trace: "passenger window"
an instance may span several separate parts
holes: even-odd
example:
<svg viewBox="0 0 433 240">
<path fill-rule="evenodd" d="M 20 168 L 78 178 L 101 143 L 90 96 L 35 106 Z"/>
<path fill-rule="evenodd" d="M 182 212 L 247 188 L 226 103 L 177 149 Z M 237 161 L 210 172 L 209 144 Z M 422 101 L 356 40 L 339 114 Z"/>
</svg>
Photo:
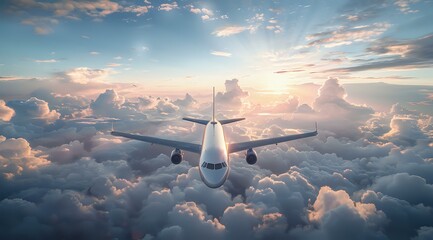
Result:
<svg viewBox="0 0 433 240">
<path fill-rule="evenodd" d="M 222 164 L 220 163 L 216 164 L 215 165 L 215 169 L 221 169 L 222 168 Z"/>
<path fill-rule="evenodd" d="M 210 169 L 214 169 L 214 164 L 210 163 L 207 163 L 207 168 Z"/>
<path fill-rule="evenodd" d="M 202 167 L 205 168 L 207 163 L 205 162 L 203 162 Z"/>
</svg>

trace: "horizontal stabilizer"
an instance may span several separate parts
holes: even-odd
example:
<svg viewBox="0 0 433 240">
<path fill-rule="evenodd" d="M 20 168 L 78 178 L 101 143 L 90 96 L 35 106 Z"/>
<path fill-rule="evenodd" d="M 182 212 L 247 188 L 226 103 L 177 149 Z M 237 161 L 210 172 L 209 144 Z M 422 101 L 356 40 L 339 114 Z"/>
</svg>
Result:
<svg viewBox="0 0 433 240">
<path fill-rule="evenodd" d="M 245 118 L 237 118 L 233 119 L 227 119 L 218 121 L 222 124 L 220 125 L 222 125 L 231 123 L 239 121 L 245 120 Z"/>
<path fill-rule="evenodd" d="M 209 120 L 196 119 L 192 118 L 188 118 L 184 117 L 186 118 L 181 118 L 184 120 L 200 124 L 205 125 L 207 125 L 209 121 Z"/>
</svg>

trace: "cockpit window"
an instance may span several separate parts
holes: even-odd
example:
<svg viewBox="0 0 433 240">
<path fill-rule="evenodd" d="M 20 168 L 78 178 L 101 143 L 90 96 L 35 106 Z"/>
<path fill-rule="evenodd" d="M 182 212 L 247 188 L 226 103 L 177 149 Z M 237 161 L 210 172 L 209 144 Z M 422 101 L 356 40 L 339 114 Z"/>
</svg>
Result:
<svg viewBox="0 0 433 240">
<path fill-rule="evenodd" d="M 224 167 L 227 167 L 227 164 L 224 162 L 215 164 L 203 162 L 204 163 L 200 166 L 203 168 L 214 169 L 218 170 L 216 169 L 220 169 Z"/>
<path fill-rule="evenodd" d="M 207 168 L 210 169 L 214 169 L 215 165 L 211 163 L 207 163 Z"/>
</svg>

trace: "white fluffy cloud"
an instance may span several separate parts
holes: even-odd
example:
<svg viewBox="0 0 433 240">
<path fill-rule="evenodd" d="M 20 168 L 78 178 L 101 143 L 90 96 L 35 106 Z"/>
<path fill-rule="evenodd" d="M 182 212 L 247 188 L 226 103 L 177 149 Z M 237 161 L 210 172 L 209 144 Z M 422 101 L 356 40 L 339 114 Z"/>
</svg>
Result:
<svg viewBox="0 0 433 240">
<path fill-rule="evenodd" d="M 315 120 L 320 124 L 318 137 L 256 149 L 259 159 L 256 165 L 250 166 L 245 161 L 243 153 L 231 155 L 229 179 L 220 189 L 210 189 L 202 183 L 197 165 L 199 155 L 186 153 L 182 164 L 172 165 L 169 158 L 170 148 L 114 137 L 109 134 L 112 121 L 118 131 L 136 132 L 184 141 L 200 141 L 202 126 L 177 120 L 189 112 L 201 117 L 210 113 L 208 102 L 203 105 L 190 94 L 176 100 L 165 97 L 132 97 L 119 90 L 92 89 L 99 95 L 88 97 L 61 94 L 57 91 L 29 91 L 34 97 L 26 101 L 9 98 L 5 107 L 13 110 L 15 114 L 10 121 L 0 123 L 0 139 L 0 213 L 0 239 L 34 238 L 39 239 L 76 237 L 81 238 L 154 239 L 199 238 L 205 235 L 210 239 L 233 238 L 266 239 L 427 239 L 431 237 L 433 222 L 432 190 L 433 176 L 431 143 L 432 125 L 431 117 L 396 105 L 391 112 L 375 113 L 371 107 L 356 105 L 347 100 L 345 88 L 332 78 L 324 82 L 312 106 L 300 95 L 293 93 L 293 97 L 276 102 L 269 102 L 263 109 L 271 111 L 289 113 L 285 118 L 270 115 L 265 118 L 252 115 L 250 121 L 224 127 L 229 142 L 244 141 L 257 137 L 270 137 L 296 132 L 293 127 L 312 127 Z M 225 91 L 217 94 L 217 109 L 243 110 L 250 94 L 241 87 L 240 81 L 234 79 L 225 81 Z"/>
<path fill-rule="evenodd" d="M 60 114 L 55 110 L 50 110 L 47 102 L 39 99 L 35 97 L 31 97 L 31 98 L 25 101 L 19 100 L 10 101 L 6 104 L 10 107 L 15 110 L 15 114 L 11 121 L 15 123 L 22 124 L 34 123 L 36 124 L 41 123 L 45 124 L 49 123 L 53 123 L 55 121 L 60 118 Z"/>
<path fill-rule="evenodd" d="M 85 67 L 78 67 L 80 68 L 75 68 L 70 70 L 63 73 L 59 73 L 58 75 L 71 82 L 81 84 L 86 84 L 92 81 L 97 81 L 104 78 L 110 74 L 110 71 L 105 69 L 93 69 Z"/>
<path fill-rule="evenodd" d="M 237 79 L 234 79 L 230 80 L 226 80 L 225 83 L 225 92 L 218 92 L 215 97 L 218 105 L 219 104 L 225 105 L 225 107 L 232 108 L 238 108 L 241 106 L 242 102 L 242 98 L 244 98 L 248 96 L 248 92 L 243 90 L 239 85 L 239 80 Z"/>
</svg>

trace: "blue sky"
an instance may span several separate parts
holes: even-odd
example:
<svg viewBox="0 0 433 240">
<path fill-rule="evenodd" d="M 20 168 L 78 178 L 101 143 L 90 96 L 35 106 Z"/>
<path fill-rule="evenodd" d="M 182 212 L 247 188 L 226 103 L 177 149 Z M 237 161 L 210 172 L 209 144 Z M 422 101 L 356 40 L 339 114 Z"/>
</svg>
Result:
<svg viewBox="0 0 433 240">
<path fill-rule="evenodd" d="M 0 48 L 0 76 L 6 79 L 27 78 L 54 78 L 62 73 L 74 73 L 76 69 L 91 71 L 96 70 L 106 82 L 130 82 L 148 85 L 202 87 L 218 83 L 226 79 L 238 78 L 248 87 L 263 87 L 277 90 L 283 85 L 310 82 L 322 82 L 329 76 L 339 77 L 342 82 L 376 82 L 381 81 L 400 84 L 431 84 L 433 57 L 431 50 L 433 27 L 433 2 L 420 0 L 378 1 L 352 1 L 348 0 L 318 1 L 116 1 L 104 0 L 88 2 L 75 0 L 53 1 L 23 0 L 2 2 L 0 26 L 2 37 Z"/>
</svg>

